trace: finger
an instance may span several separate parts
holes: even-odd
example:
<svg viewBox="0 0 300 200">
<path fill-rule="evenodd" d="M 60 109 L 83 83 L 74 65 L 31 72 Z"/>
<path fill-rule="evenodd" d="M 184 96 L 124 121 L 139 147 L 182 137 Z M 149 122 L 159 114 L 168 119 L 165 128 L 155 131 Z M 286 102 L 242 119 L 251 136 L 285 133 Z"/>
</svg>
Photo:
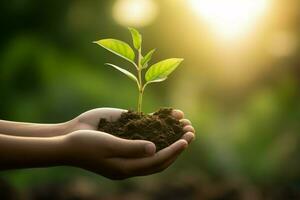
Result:
<svg viewBox="0 0 300 200">
<path fill-rule="evenodd" d="M 188 143 L 189 145 L 195 138 L 195 134 L 192 132 L 189 132 L 185 133 L 182 137 L 182 139 L 186 140 Z"/>
<path fill-rule="evenodd" d="M 177 158 L 188 146 L 188 144 L 183 139 L 181 148 L 178 148 L 177 151 L 172 154 L 172 156 L 165 157 L 165 159 L 163 159 L 155 165 L 154 166 L 149 168 L 149 170 L 142 171 L 140 172 L 142 173 L 138 174 L 140 176 L 152 174 L 160 172 L 164 170 L 170 166 Z"/>
<path fill-rule="evenodd" d="M 148 174 L 140 174 L 143 175 L 149 175 L 150 172 L 151 174 L 160 172 L 168 168 L 171 164 L 175 162 L 175 161 L 179 155 L 178 153 L 177 155 L 172 157 L 168 160 L 164 162 L 161 166 L 162 167 L 158 167 L 155 171 L 148 172 Z"/>
<path fill-rule="evenodd" d="M 175 109 L 173 111 L 172 109 L 172 114 L 175 118 L 179 120 L 183 118 L 184 116 L 184 114 L 181 110 Z"/>
<path fill-rule="evenodd" d="M 185 126 L 183 128 L 184 133 L 185 132 L 191 132 L 195 133 L 195 130 L 193 126 L 189 125 Z"/>
<path fill-rule="evenodd" d="M 184 125 L 182 126 L 191 125 L 192 124 L 190 120 L 186 119 L 181 119 L 180 122 Z"/>
<path fill-rule="evenodd" d="M 129 140 L 116 137 L 115 138 L 113 143 L 112 141 L 110 145 L 109 144 L 110 157 L 117 157 L 132 158 L 145 157 L 154 155 L 156 151 L 156 147 L 154 143 L 148 141 L 142 140 Z"/>
<path fill-rule="evenodd" d="M 126 169 L 127 173 L 135 175 L 140 175 L 151 174 L 161 170 L 164 169 L 165 163 L 177 157 L 188 145 L 187 141 L 186 141 L 182 139 L 179 140 L 168 147 L 160 151 L 153 156 L 145 158 L 135 159 L 127 159 L 127 160 L 124 164 L 126 163 L 126 166 L 124 166 Z"/>
<path fill-rule="evenodd" d="M 150 170 L 142 169 L 138 171 L 136 170 L 133 171 L 130 167 L 131 166 L 126 165 L 126 163 L 129 163 L 127 158 L 115 158 L 109 159 L 106 161 L 106 165 L 107 163 L 109 167 L 108 168 L 110 169 L 115 169 L 113 170 L 108 170 L 109 174 L 108 172 L 109 178 L 111 178 L 121 180 L 131 177 L 136 176 L 143 176 L 160 172 L 169 167 L 177 158 L 180 154 L 180 153 L 177 154 L 171 157 L 162 163 L 159 167 L 153 168 Z M 112 173 L 110 172 L 115 172 L 114 174 L 110 174 Z"/>
<path fill-rule="evenodd" d="M 143 171 L 142 173 L 138 174 L 138 176 L 142 176 L 156 173 L 161 172 L 166 169 L 173 163 L 175 162 L 175 161 L 185 148 L 187 148 L 188 144 L 182 151 L 177 154 L 176 154 L 165 161 L 159 166 L 148 171 Z"/>
</svg>

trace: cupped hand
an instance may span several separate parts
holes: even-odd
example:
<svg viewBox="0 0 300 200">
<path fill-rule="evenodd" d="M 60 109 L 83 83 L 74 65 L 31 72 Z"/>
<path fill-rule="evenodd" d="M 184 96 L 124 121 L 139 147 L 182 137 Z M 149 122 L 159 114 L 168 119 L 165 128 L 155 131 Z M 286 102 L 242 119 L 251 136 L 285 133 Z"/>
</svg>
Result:
<svg viewBox="0 0 300 200">
<path fill-rule="evenodd" d="M 85 169 L 101 175 L 111 179 L 123 179 L 135 176 L 139 176 L 151 174 L 159 172 L 165 169 L 175 161 L 177 157 L 188 145 L 187 141 L 182 138 L 168 147 L 156 153 L 156 149 L 154 144 L 148 141 L 140 140 L 128 140 L 116 137 L 107 133 L 89 130 L 80 130 L 71 133 L 66 136 L 66 146 L 68 150 L 66 156 L 67 164 Z"/>
<path fill-rule="evenodd" d="M 104 118 L 109 121 L 114 121 L 118 120 L 123 112 L 127 112 L 127 110 L 120 109 L 114 108 L 98 108 L 86 112 L 80 115 L 73 120 L 74 121 L 72 130 L 74 131 L 81 130 L 98 130 L 98 125 L 101 118 Z M 189 143 L 194 139 L 195 135 L 195 130 L 188 119 L 184 119 L 184 114 L 182 111 L 178 110 L 172 110 L 172 115 L 177 119 L 181 121 L 181 122 L 184 126 L 183 131 L 184 129 L 185 133 L 182 138 L 183 139 L 184 139 Z"/>
<path fill-rule="evenodd" d="M 108 133 L 97 131 L 100 118 L 104 118 L 110 121 L 114 121 L 118 120 L 122 113 L 127 111 L 126 110 L 111 108 L 98 108 L 84 113 L 75 118 L 74 131 L 66 137 L 71 151 L 68 152 L 69 164 L 77 166 L 104 176 L 111 179 L 123 179 L 135 176 L 141 176 L 156 173 L 162 171 L 172 164 L 182 152 L 195 137 L 195 130 L 188 119 L 184 119 L 184 113 L 179 110 L 173 110 L 172 115 L 184 125 L 183 129 L 185 133 L 182 138 L 171 145 L 157 152 L 155 146 L 152 142 L 141 140 L 128 140 L 116 137 Z"/>
</svg>

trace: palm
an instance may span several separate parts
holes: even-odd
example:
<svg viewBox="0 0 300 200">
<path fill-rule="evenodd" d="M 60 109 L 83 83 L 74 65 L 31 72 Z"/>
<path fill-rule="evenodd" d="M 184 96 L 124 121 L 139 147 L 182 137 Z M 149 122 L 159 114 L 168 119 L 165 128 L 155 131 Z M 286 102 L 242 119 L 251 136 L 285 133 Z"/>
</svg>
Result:
<svg viewBox="0 0 300 200">
<path fill-rule="evenodd" d="M 98 108 L 86 112 L 77 117 L 77 122 L 75 126 L 75 130 L 92 130 L 97 131 L 98 129 L 98 125 L 101 118 L 104 118 L 109 121 L 114 121 L 118 120 L 122 113 L 127 111 L 126 110 L 113 108 Z M 174 110 L 172 114 L 174 117 L 181 121 L 184 126 L 183 130 L 184 130 L 185 133 L 182 138 L 189 142 L 194 138 L 195 129 L 191 126 L 191 122 L 187 119 L 183 119 L 184 115 L 183 112 L 178 110 Z"/>
<path fill-rule="evenodd" d="M 78 117 L 78 124 L 77 126 L 78 130 L 97 130 L 100 119 L 103 118 L 107 119 L 109 121 L 115 121 L 121 116 L 122 112 L 125 112 L 126 110 L 111 108 L 97 108 L 99 109 L 94 109 L 86 112 L 82 114 Z"/>
</svg>

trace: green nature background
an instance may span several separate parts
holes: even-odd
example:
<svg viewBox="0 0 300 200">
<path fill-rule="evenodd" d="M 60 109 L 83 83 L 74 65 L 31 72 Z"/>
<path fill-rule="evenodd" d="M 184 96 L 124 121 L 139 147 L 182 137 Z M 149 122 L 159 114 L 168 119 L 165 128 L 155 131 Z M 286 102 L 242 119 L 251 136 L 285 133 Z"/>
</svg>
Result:
<svg viewBox="0 0 300 200">
<path fill-rule="evenodd" d="M 152 63 L 170 57 L 182 57 L 186 60 L 164 83 L 151 85 L 145 92 L 144 105 L 144 112 L 152 112 L 161 107 L 172 107 L 181 109 L 192 122 L 197 131 L 197 138 L 169 169 L 160 174 L 121 181 L 112 181 L 88 172 L 78 169 L 66 167 L 18 170 L 1 172 L 0 195 L 10 194 L 12 199 L 173 199 L 300 199 L 300 71 L 300 4 L 298 0 L 273 1 L 271 11 L 245 39 L 230 41 L 220 41 L 209 30 L 208 26 L 193 14 L 185 1 L 177 0 L 154 1 L 159 7 L 158 16 L 150 25 L 138 28 L 143 35 L 145 51 L 157 48 Z M 118 24 L 112 16 L 112 8 L 115 1 L 59 0 L 1 0 L 0 8 L 0 118 L 5 120 L 47 123 L 56 123 L 69 120 L 87 110 L 99 107 L 136 108 L 137 98 L 136 85 L 114 69 L 104 66 L 104 62 L 112 62 L 130 70 L 130 64 L 97 46 L 91 41 L 111 37 L 131 42 L 130 34 L 125 27 Z"/>
</svg>

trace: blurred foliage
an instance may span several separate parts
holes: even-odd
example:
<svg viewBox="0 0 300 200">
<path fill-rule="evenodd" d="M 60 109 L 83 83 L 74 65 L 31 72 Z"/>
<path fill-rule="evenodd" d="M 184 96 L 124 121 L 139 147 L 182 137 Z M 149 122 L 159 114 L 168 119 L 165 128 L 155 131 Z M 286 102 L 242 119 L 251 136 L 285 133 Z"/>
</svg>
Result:
<svg viewBox="0 0 300 200">
<path fill-rule="evenodd" d="M 160 87 L 153 85 L 146 93 L 143 109 L 147 112 L 152 112 L 160 107 L 169 106 L 182 109 L 197 129 L 197 139 L 172 167 L 161 174 L 117 182 L 113 182 L 81 170 L 66 168 L 58 168 L 2 172 L 1 177 L 8 182 L 15 191 L 25 196 L 32 194 L 31 199 L 46 199 L 45 194 L 53 194 L 47 199 L 71 199 L 71 195 L 83 195 L 85 199 L 109 198 L 109 195 L 115 195 L 115 199 L 165 199 L 265 199 L 299 199 L 300 181 L 300 135 L 300 72 L 299 63 L 300 49 L 296 48 L 287 54 L 280 53 L 286 43 L 272 40 L 278 32 L 285 32 L 288 38 L 294 37 L 293 43 L 300 44 L 299 15 L 299 4 L 298 0 L 274 1 L 272 11 L 253 33 L 239 41 L 223 43 L 215 39 L 209 32 L 207 27 L 192 14 L 183 1 L 155 1 L 165 12 L 160 12 L 153 24 L 141 29 L 145 42 L 146 51 L 156 47 L 159 53 L 154 55 L 154 60 L 158 61 L 167 57 L 185 57 L 185 63 Z M 115 56 L 99 49 L 91 41 L 108 37 L 129 40 L 130 36 L 125 28 L 118 25 L 111 16 L 111 8 L 114 1 L 54 0 L 2 0 L 0 4 L 0 92 L 0 118 L 15 121 L 54 123 L 68 120 L 89 109 L 100 107 L 108 107 L 135 108 L 137 99 L 136 86 L 114 70 L 103 65 L 104 62 L 119 59 Z M 127 63 L 120 60 L 115 63 L 121 63 L 130 69 Z"/>
</svg>

